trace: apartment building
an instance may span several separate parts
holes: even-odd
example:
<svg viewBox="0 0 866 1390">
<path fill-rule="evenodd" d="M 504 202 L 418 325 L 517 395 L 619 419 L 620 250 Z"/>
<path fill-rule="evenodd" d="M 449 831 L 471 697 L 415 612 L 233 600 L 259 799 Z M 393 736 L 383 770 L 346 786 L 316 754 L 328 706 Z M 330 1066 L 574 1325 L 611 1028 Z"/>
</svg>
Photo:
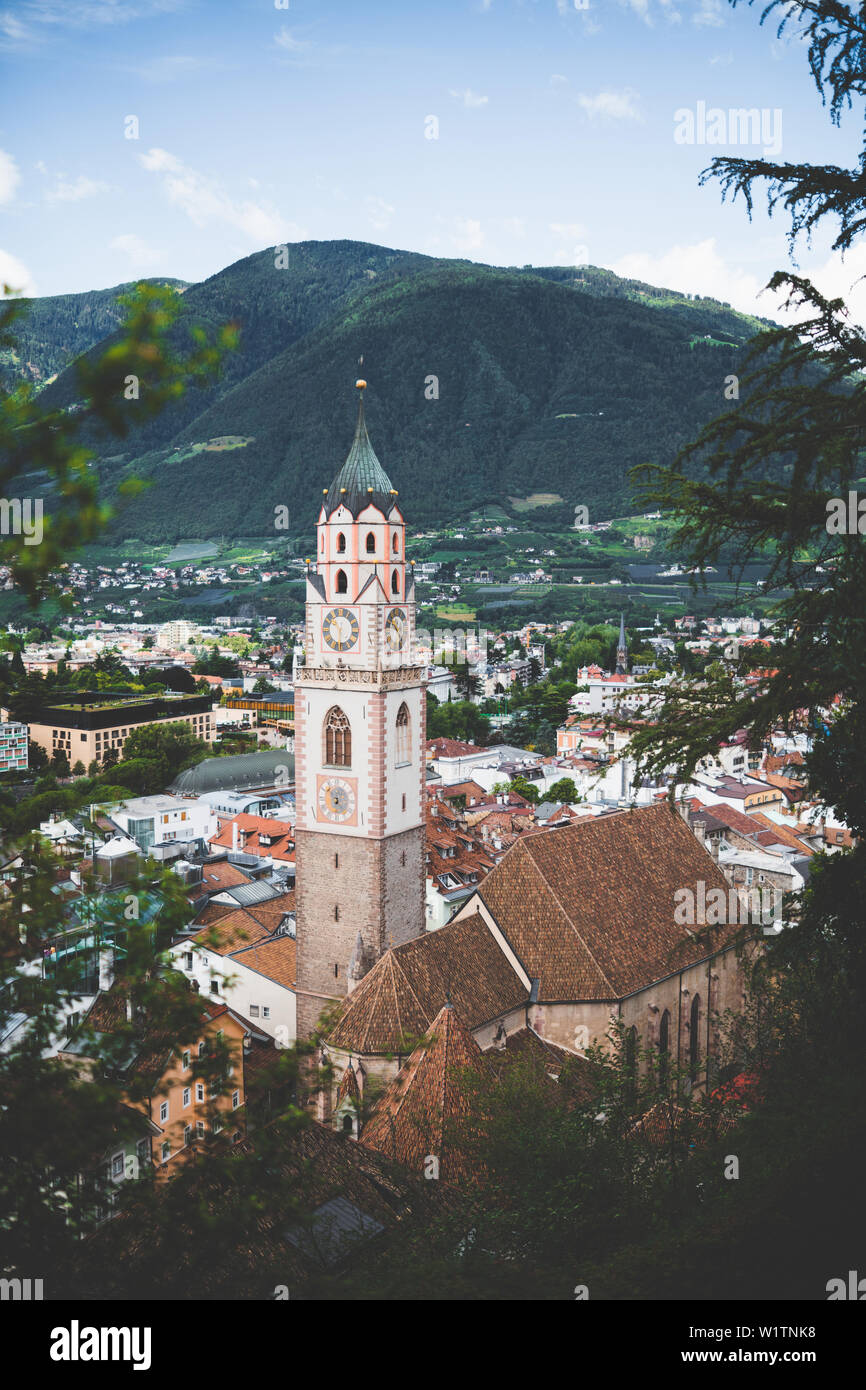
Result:
<svg viewBox="0 0 866 1390">
<path fill-rule="evenodd" d="M 28 767 L 28 724 L 13 722 L 2 722 L 0 726 L 0 772 L 19 770 L 26 771 Z"/>
<path fill-rule="evenodd" d="M 64 702 L 45 706 L 38 710 L 30 724 L 30 738 L 50 756 L 63 751 L 72 767 L 79 760 L 87 766 L 91 761 L 104 762 L 109 750 L 115 750 L 119 759 L 130 732 L 145 725 L 181 722 L 187 723 L 198 738 L 210 742 L 213 734 L 213 697 L 209 695 L 166 695 L 150 698 L 123 697 L 97 691 L 80 693 Z"/>
<path fill-rule="evenodd" d="M 244 1048 L 251 1030 L 223 1003 L 202 997 L 198 1036 L 173 1043 L 144 1021 L 137 1039 L 130 1039 L 130 1051 L 124 1073 L 137 1082 L 136 1097 L 126 1096 L 126 1103 L 150 1122 L 138 1155 L 140 1163 L 153 1162 L 158 1179 L 172 1176 L 206 1138 L 223 1133 L 230 1144 L 238 1142 L 245 1135 Z M 129 1002 L 118 982 L 97 995 L 86 1021 L 100 1033 L 110 1034 L 129 1026 Z M 227 1048 L 227 1085 L 213 1086 L 203 1076 L 200 1060 L 211 1054 L 220 1042 Z M 92 1060 L 84 1055 L 77 1035 L 57 1054 L 63 1059 L 78 1062 L 85 1074 L 94 1070 Z"/>
</svg>

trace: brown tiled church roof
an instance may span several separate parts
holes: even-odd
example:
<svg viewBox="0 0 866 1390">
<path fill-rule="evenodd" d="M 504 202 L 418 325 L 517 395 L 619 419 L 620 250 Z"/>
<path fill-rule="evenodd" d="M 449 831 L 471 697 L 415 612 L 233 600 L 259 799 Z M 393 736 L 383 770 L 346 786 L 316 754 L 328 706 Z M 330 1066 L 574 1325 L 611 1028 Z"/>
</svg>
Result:
<svg viewBox="0 0 866 1390">
<path fill-rule="evenodd" d="M 483 920 L 477 913 L 433 931 L 387 951 L 349 996 L 341 1018 L 327 1040 L 332 1046 L 364 1055 L 374 1053 L 405 1053 L 427 1030 L 449 997 L 471 1030 L 524 1003 L 529 993 Z"/>
<path fill-rule="evenodd" d="M 478 893 L 530 978 L 539 980 L 539 1000 L 610 1000 L 622 998 L 720 949 L 730 929 L 696 927 L 692 935 L 674 921 L 677 889 L 689 888 L 695 893 L 697 882 L 728 892 L 724 875 L 679 815 L 665 803 L 582 821 L 555 832 L 520 839 L 479 886 Z"/>
<path fill-rule="evenodd" d="M 362 1131 L 359 1143 L 415 1171 L 423 1171 L 426 1158 L 433 1155 L 438 1161 L 438 1175 L 444 1182 L 468 1175 L 466 1160 L 455 1143 L 454 1126 L 469 1116 L 471 1108 L 471 1084 L 467 1085 L 467 1074 L 483 1075 L 482 1054 L 470 1031 L 460 1022 L 451 1006 L 447 1005 L 440 1010 L 432 1024 L 429 1038 L 417 1047 L 408 1061 L 377 1103 Z"/>
</svg>

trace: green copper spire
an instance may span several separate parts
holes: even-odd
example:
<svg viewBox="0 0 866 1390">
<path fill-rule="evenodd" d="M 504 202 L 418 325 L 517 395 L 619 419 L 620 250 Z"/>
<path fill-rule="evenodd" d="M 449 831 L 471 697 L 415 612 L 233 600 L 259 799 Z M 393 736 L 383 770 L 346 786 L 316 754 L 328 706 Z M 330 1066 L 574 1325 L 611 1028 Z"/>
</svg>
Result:
<svg viewBox="0 0 866 1390">
<path fill-rule="evenodd" d="M 363 394 L 367 382 L 359 380 L 356 384 L 359 389 L 359 412 L 354 438 L 347 458 L 329 490 L 325 502 L 325 510 L 329 515 L 342 503 L 355 517 L 371 503 L 380 508 L 387 517 L 395 502 L 394 490 L 373 449 L 368 436 L 365 420 Z"/>
</svg>

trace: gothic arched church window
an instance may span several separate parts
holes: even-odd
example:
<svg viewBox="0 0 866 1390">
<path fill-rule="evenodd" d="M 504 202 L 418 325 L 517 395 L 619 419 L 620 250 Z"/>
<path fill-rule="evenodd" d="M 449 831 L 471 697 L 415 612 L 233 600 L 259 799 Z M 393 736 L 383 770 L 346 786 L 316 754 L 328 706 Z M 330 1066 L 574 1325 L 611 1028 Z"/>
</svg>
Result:
<svg viewBox="0 0 866 1390">
<path fill-rule="evenodd" d="M 391 587 L 392 593 L 399 594 L 399 575 L 397 570 L 395 569 L 392 573 Z"/>
<path fill-rule="evenodd" d="M 662 1016 L 660 1024 L 658 1045 L 659 1059 L 659 1082 L 662 1087 L 666 1087 L 668 1080 L 670 1059 L 669 1055 L 670 1039 L 670 1012 L 666 1009 Z"/>
<path fill-rule="evenodd" d="M 637 1079 L 637 1028 L 633 1026 L 627 1030 L 624 1040 L 624 1069 L 626 1088 L 626 1093 L 629 1099 L 633 1101 L 636 1093 Z"/>
<path fill-rule="evenodd" d="M 397 714 L 396 723 L 395 761 L 398 765 L 410 763 L 411 759 L 411 730 L 409 710 L 407 704 L 403 701 Z"/>
<path fill-rule="evenodd" d="M 347 577 L 345 572 L 342 569 L 337 572 L 336 581 L 336 592 L 339 594 L 345 594 L 348 590 Z"/>
<path fill-rule="evenodd" d="M 334 706 L 328 712 L 325 722 L 325 763 L 330 766 L 351 767 L 351 728 L 348 718 L 338 706 Z"/>
<path fill-rule="evenodd" d="M 371 554 L 375 553 L 376 547 L 375 536 L 373 532 L 367 533 L 366 542 L 366 552 Z"/>
<path fill-rule="evenodd" d="M 343 554 L 346 550 L 346 536 L 340 531 L 337 538 L 337 551 Z"/>
<path fill-rule="evenodd" d="M 690 1011 L 689 1044 L 689 1069 L 692 1082 L 696 1081 L 698 1076 L 700 1053 L 700 995 L 696 993 L 692 1000 Z"/>
</svg>

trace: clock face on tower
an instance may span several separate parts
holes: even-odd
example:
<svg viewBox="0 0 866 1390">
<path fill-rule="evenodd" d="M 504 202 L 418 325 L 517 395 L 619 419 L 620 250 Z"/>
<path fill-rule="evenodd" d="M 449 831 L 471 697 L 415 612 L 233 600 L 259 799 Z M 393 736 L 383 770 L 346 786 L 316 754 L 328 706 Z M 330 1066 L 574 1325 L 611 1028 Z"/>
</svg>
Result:
<svg viewBox="0 0 866 1390">
<path fill-rule="evenodd" d="M 352 610 L 344 607 L 338 607 L 328 611 L 324 616 L 322 622 L 323 638 L 328 647 L 335 651 L 345 651 L 354 647 L 358 639 L 359 631 L 358 619 Z"/>
<path fill-rule="evenodd" d="M 356 780 L 332 776 L 319 778 L 318 787 L 318 802 L 319 818 L 339 824 L 356 823 Z"/>
<path fill-rule="evenodd" d="M 395 608 L 390 611 L 385 622 L 385 646 L 391 652 L 397 652 L 402 650 L 408 630 L 408 621 L 405 611 L 399 608 Z"/>
</svg>

